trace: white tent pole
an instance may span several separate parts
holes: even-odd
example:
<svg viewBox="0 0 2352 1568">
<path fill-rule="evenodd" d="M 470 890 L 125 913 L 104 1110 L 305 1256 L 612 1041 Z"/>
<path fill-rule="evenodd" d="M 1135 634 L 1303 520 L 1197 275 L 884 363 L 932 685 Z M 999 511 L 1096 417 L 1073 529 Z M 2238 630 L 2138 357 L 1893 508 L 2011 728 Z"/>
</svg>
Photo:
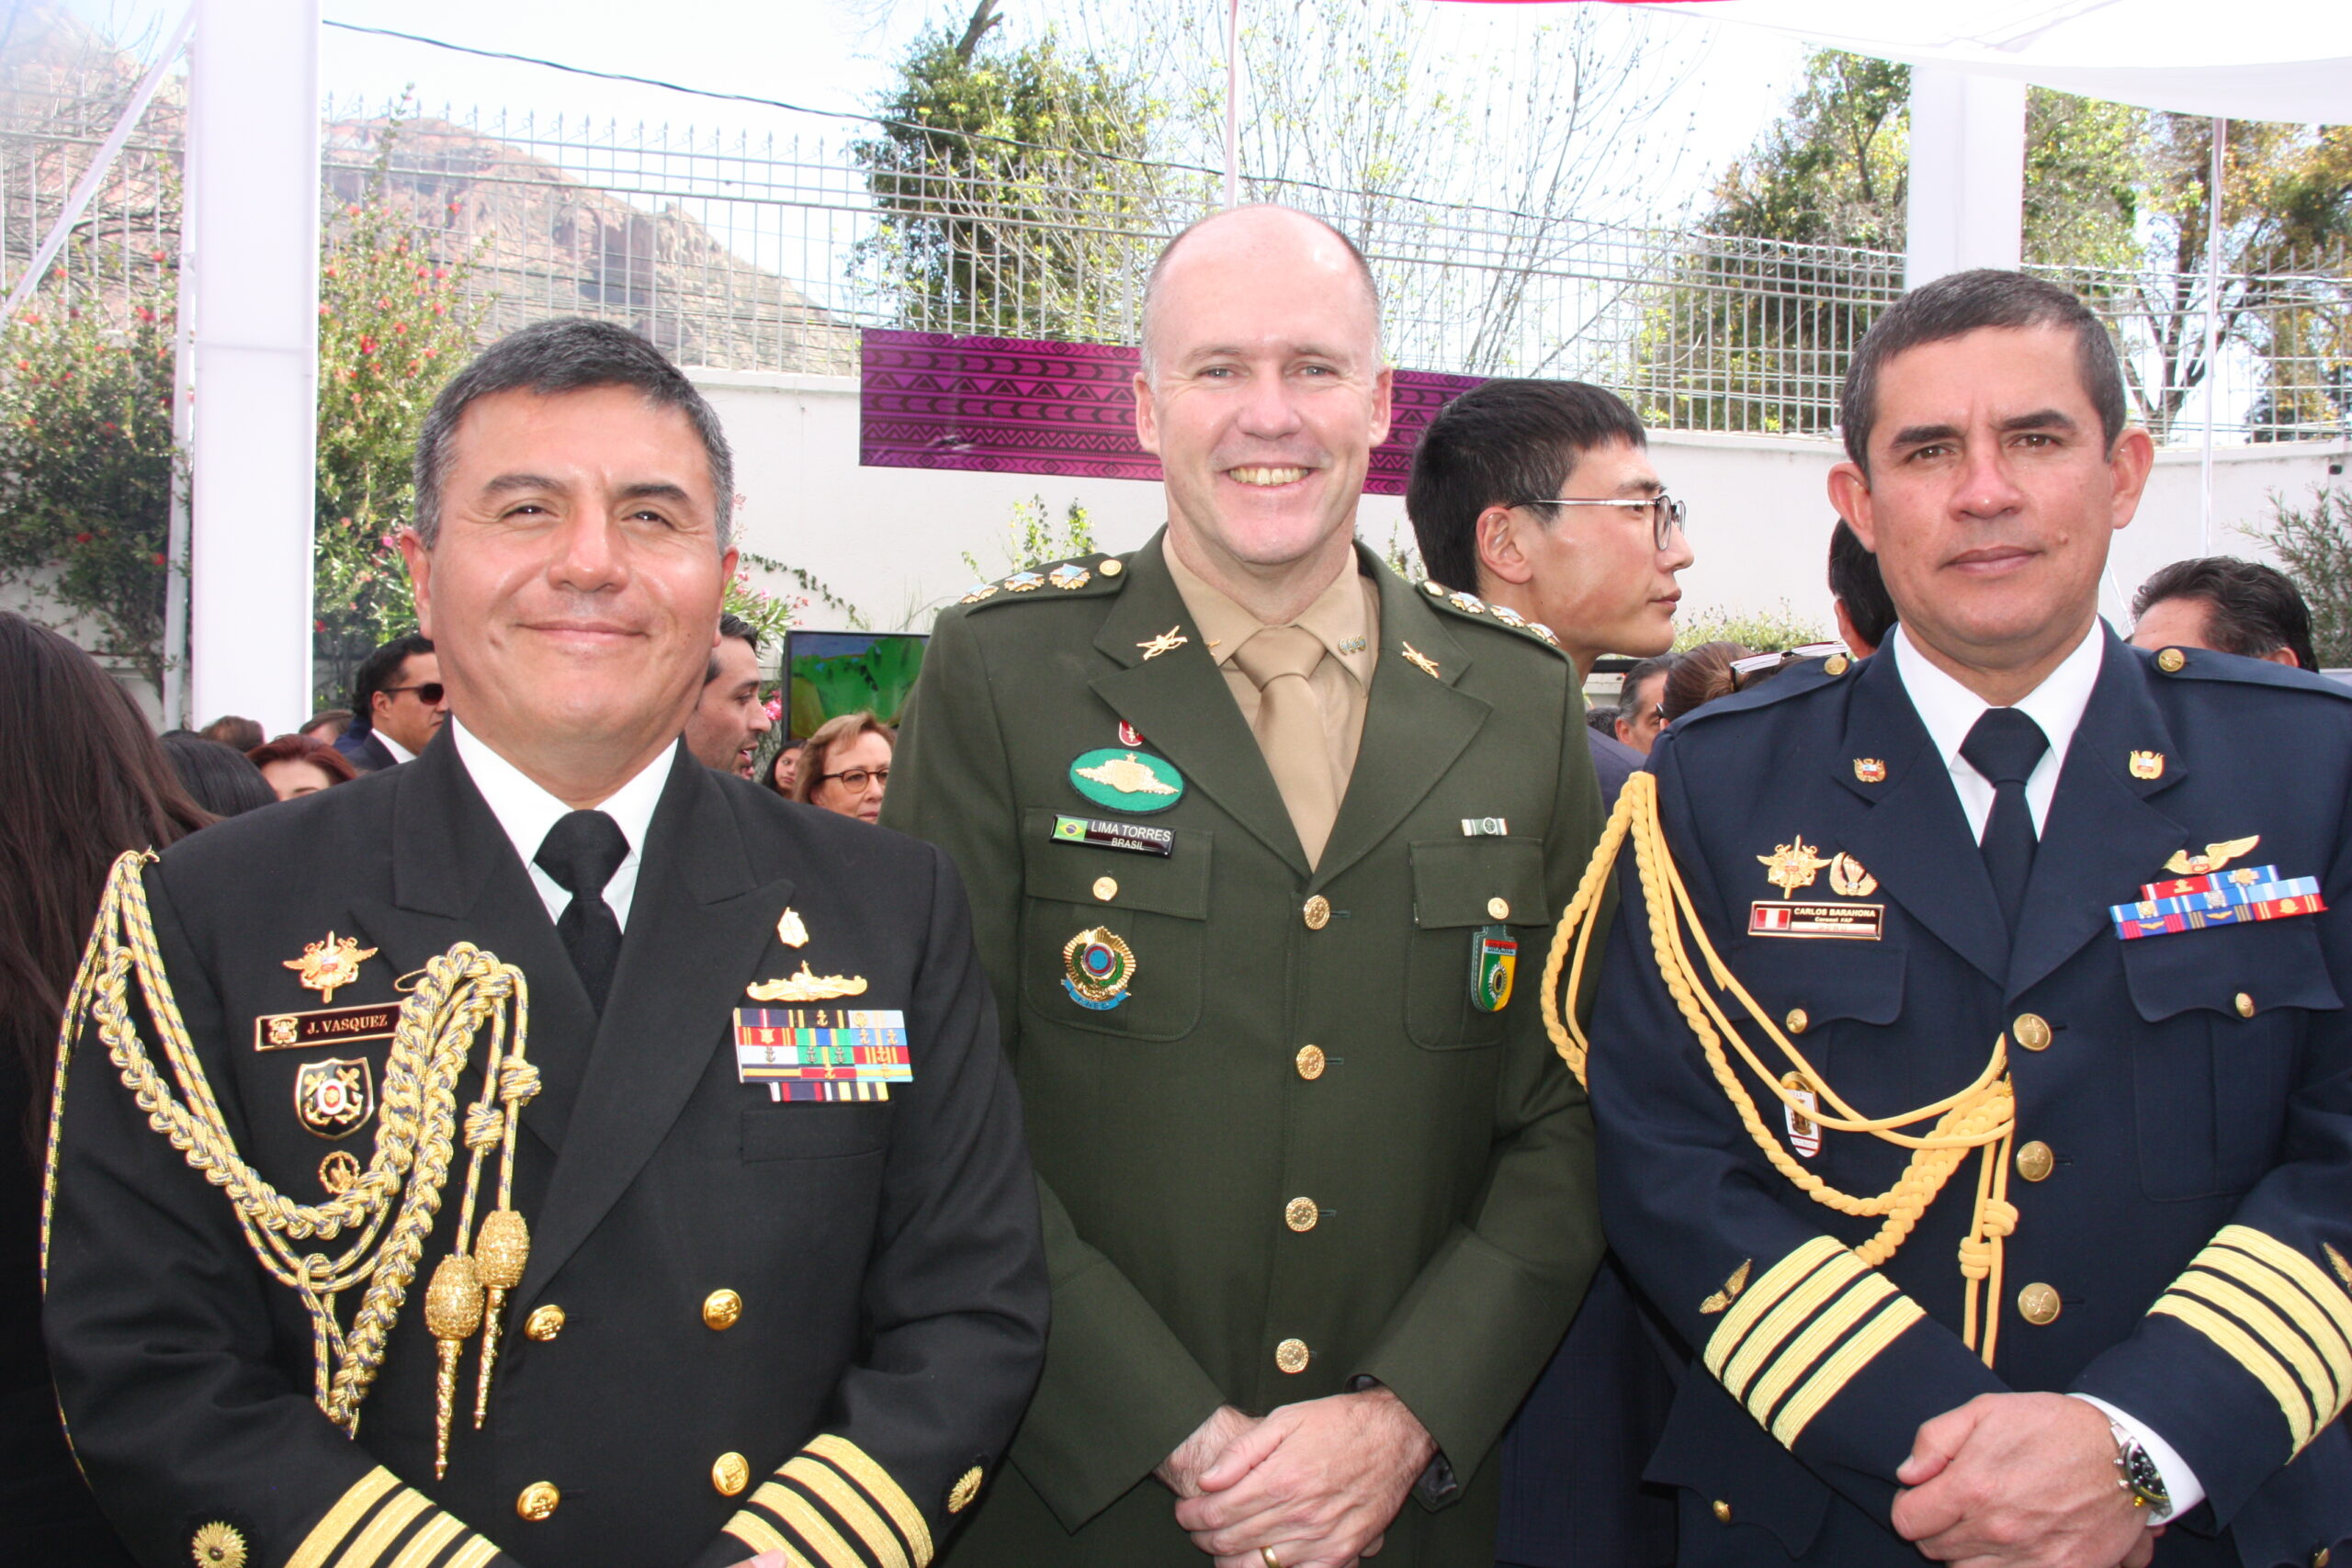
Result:
<svg viewBox="0 0 2352 1568">
<path fill-rule="evenodd" d="M 1227 39 L 1227 69 L 1224 127 L 1225 174 L 1224 178 L 1224 205 L 1229 209 L 1238 205 L 1238 14 L 1240 0 L 1228 0 L 1228 21 Z"/>
<path fill-rule="evenodd" d="M 2204 408 L 2200 478 L 2199 555 L 2211 555 L 2213 504 L 2212 475 L 2215 402 L 2219 389 L 2219 352 L 2222 270 L 2222 195 L 2227 120 L 2216 117 L 2211 123 L 2211 162 L 2209 186 L 2206 329 L 2204 342 Z"/>
<path fill-rule="evenodd" d="M 1969 74 L 1951 66 L 1921 64 L 1912 66 L 1906 217 L 1905 288 L 1914 288 L 1951 273 L 1979 267 L 2015 268 L 2020 265 L 2027 94 L 2022 83 Z"/>
<path fill-rule="evenodd" d="M 198 186 L 195 376 L 202 402 L 194 423 L 189 698 L 198 720 L 231 713 L 255 718 L 268 734 L 293 728 L 312 712 L 312 591 L 321 167 L 318 75 L 319 0 L 201 0 L 193 96 L 194 150 L 202 161 Z"/>
<path fill-rule="evenodd" d="M 161 696 L 164 728 L 188 727 L 191 514 L 194 412 L 194 329 L 197 302 L 197 213 L 202 201 L 197 188 L 202 159 L 198 148 L 198 118 L 192 113 L 187 117 L 184 137 L 174 353 L 173 411 L 173 464 L 168 513 L 163 691 Z M 202 46 L 191 39 L 191 78 L 194 52 Z"/>
<path fill-rule="evenodd" d="M 28 267 L 9 292 L 2 319 L 14 321 L 82 217 L 127 140 L 131 135 L 164 76 L 187 43 L 196 13 L 192 3 L 143 78 L 139 83 L 118 122 L 71 193 L 65 206 Z"/>
</svg>

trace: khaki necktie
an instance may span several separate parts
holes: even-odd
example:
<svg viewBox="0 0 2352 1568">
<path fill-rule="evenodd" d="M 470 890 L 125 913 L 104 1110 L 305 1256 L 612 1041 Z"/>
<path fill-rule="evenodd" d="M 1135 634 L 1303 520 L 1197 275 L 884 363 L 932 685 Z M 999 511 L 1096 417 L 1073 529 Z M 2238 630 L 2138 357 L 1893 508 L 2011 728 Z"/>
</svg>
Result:
<svg viewBox="0 0 2352 1568">
<path fill-rule="evenodd" d="M 1340 795 L 1321 707 L 1307 680 L 1326 654 L 1323 644 L 1314 634 L 1294 625 L 1261 628 L 1237 649 L 1233 661 L 1259 689 L 1261 700 L 1253 729 L 1311 867 L 1318 863 L 1337 816 Z"/>
</svg>

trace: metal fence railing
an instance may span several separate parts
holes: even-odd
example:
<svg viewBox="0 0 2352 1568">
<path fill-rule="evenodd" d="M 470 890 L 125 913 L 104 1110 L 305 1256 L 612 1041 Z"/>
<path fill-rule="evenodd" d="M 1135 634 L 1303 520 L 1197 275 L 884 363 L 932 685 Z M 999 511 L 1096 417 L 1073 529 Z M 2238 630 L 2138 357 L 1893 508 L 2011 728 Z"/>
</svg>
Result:
<svg viewBox="0 0 2352 1568">
<path fill-rule="evenodd" d="M 939 163 L 882 136 L 833 142 L 484 113 L 389 114 L 383 106 L 328 105 L 325 120 L 326 187 L 333 203 L 356 201 L 376 178 L 435 251 L 468 258 L 487 334 L 551 314 L 594 314 L 634 325 L 685 364 L 736 369 L 848 374 L 865 326 L 1090 341 L 1134 341 L 1144 275 L 1165 237 L 1216 204 L 1215 172 L 1147 161 L 1044 153 Z M 1804 434 L 1831 432 L 1838 386 L 1856 342 L 1903 288 L 1899 254 L 1715 236 L 1269 181 L 1245 181 L 1245 195 L 1317 210 L 1360 239 L 1382 285 L 1391 359 L 1419 370 L 1586 378 L 1620 390 L 1659 426 Z M 2222 279 L 2221 354 L 2204 365 L 2205 280 L 2193 273 L 2043 271 L 2083 294 L 2115 331 L 2140 412 L 2164 440 L 2194 439 L 2209 411 L 2224 441 L 2343 434 L 2352 400 L 2352 262 L 2343 254 L 2299 261 L 2289 273 Z M 120 296 L 175 246 L 177 107 L 160 102 L 62 263 L 65 285 Z M 103 107 L 33 113 L 17 102 L 0 117 L 0 262 L 21 268 L 106 127 Z"/>
</svg>

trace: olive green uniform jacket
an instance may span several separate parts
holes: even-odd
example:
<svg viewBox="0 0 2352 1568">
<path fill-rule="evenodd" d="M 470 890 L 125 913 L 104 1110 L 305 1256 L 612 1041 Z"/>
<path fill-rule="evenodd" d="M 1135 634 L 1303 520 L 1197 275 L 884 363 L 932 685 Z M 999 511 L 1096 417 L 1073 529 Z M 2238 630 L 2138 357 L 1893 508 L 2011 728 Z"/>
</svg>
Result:
<svg viewBox="0 0 2352 1568">
<path fill-rule="evenodd" d="M 1492 1562 L 1495 1483 L 1487 1454 L 1565 1330 L 1600 1254 L 1587 1100 L 1544 1037 L 1536 994 L 1544 942 L 1593 848 L 1600 813 L 1571 662 L 1471 598 L 1409 585 L 1360 547 L 1359 566 L 1379 584 L 1381 648 L 1354 773 L 1319 867 L 1310 871 L 1263 756 L 1180 598 L 1155 541 L 1129 558 L 1091 558 L 978 590 L 941 616 L 908 714 L 884 820 L 946 848 L 965 874 L 1042 1181 L 1054 1305 L 1046 1370 L 1010 1459 L 954 1558 L 957 1567 L 1201 1564 L 1152 1469 L 1222 1403 L 1256 1414 L 1378 1379 L 1435 1435 L 1442 1455 L 1388 1535 L 1383 1568 Z M 1077 789 L 1074 760 L 1102 748 L 1160 759 L 1182 778 L 1180 796 L 1135 795 L 1149 812 L 1103 807 Z M 1066 944 L 1099 925 L 1132 951 L 1132 981 L 1116 1005 L 1089 1009 L 1066 984 Z M 1519 942 L 1517 987 L 1499 1011 L 1472 1006 L 1473 948 L 1489 925 Z M 1056 837 L 1061 817 L 1133 823 L 1173 835 L 1164 857 Z"/>
</svg>

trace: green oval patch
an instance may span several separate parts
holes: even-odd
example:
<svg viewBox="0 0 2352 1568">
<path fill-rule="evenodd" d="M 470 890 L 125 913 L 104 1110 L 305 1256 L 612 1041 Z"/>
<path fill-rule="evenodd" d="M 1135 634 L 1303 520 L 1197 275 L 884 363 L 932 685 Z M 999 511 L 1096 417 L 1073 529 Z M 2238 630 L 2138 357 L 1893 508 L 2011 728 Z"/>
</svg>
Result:
<svg viewBox="0 0 2352 1568">
<path fill-rule="evenodd" d="M 1122 749 L 1102 749 L 1086 752 L 1070 763 L 1069 777 L 1072 786 L 1085 798 L 1115 810 L 1150 814 L 1177 805 L 1184 791 L 1184 781 L 1172 764 L 1148 752 Z"/>
</svg>

